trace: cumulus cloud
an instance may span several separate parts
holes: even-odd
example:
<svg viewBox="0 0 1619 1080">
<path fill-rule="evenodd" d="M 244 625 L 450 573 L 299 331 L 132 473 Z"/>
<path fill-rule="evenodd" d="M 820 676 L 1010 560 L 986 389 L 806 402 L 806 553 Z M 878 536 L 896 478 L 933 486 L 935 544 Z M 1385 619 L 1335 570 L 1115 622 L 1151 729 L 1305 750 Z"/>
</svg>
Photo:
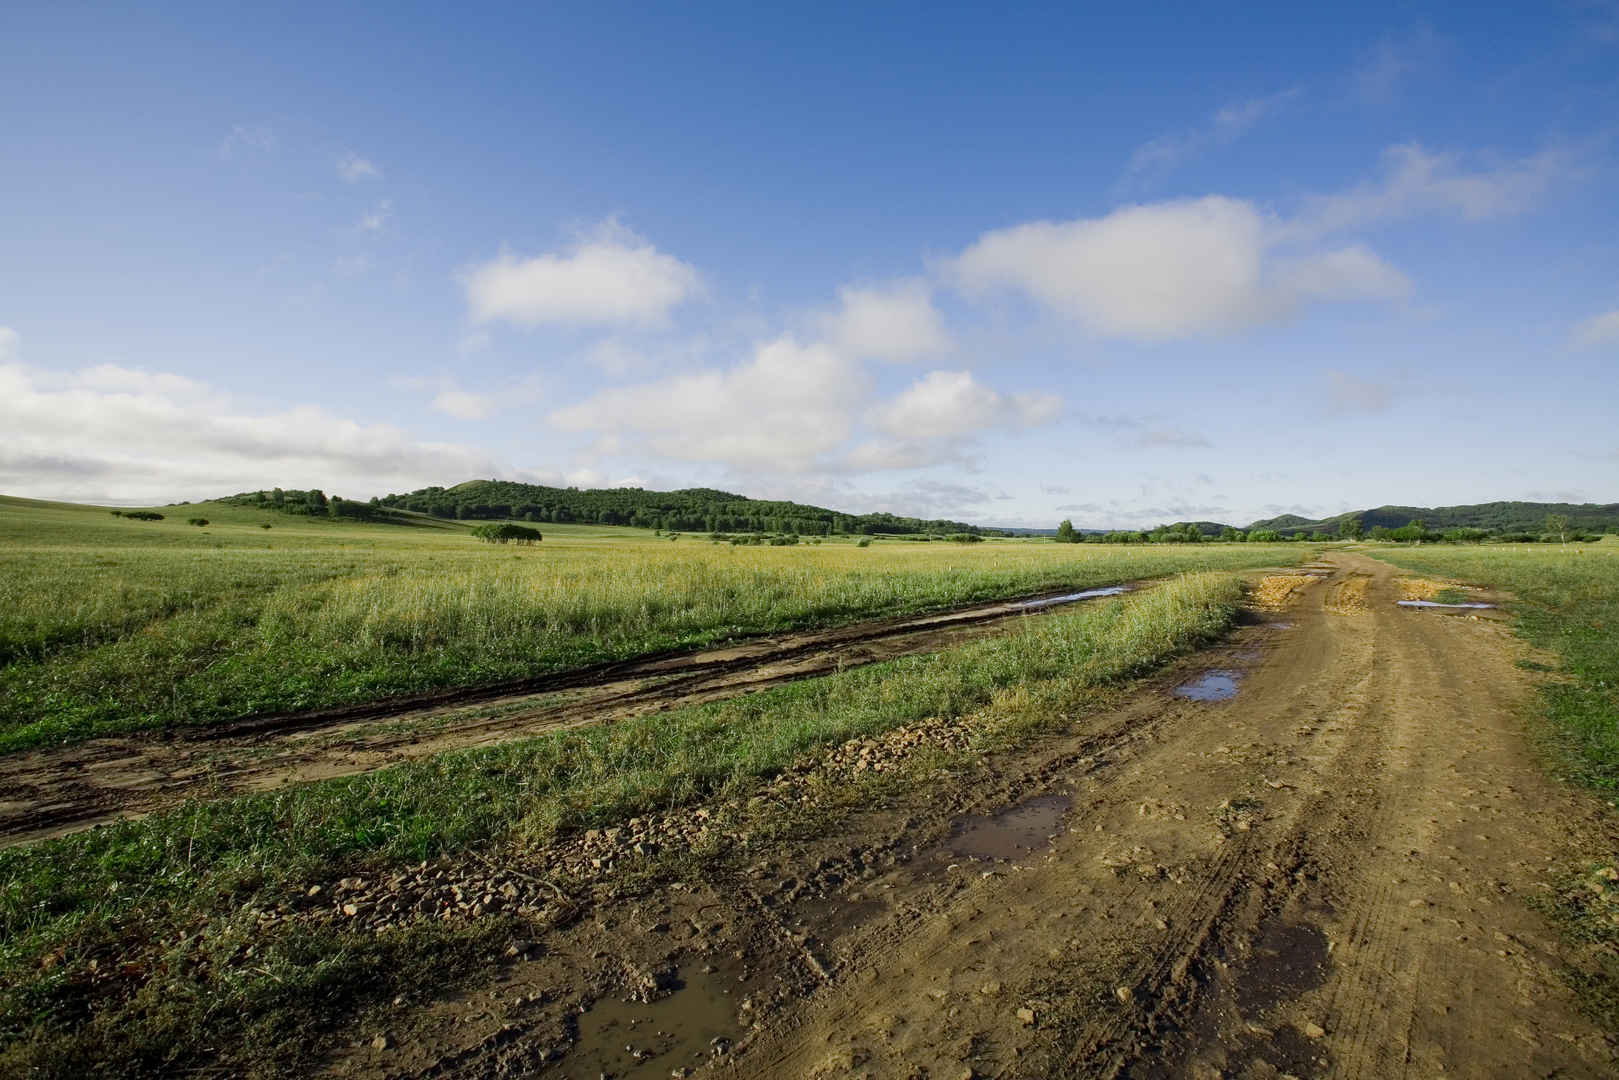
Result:
<svg viewBox="0 0 1619 1080">
<path fill-rule="evenodd" d="M 65 374 L 40 371 L 14 361 L 0 337 L 0 428 L 8 433 L 0 445 L 0 491 L 37 497 L 122 502 L 163 502 L 181 498 L 199 498 L 270 486 L 319 487 L 355 498 L 484 476 L 538 477 L 552 474 L 512 472 L 474 447 L 419 441 L 393 425 L 361 423 L 309 404 L 262 412 L 242 407 L 216 388 L 182 376 L 103 365 Z"/>
<path fill-rule="evenodd" d="M 380 178 L 382 174 L 380 168 L 368 159 L 350 151 L 338 159 L 336 166 L 338 174 L 345 182 L 355 183 L 368 178 Z"/>
<path fill-rule="evenodd" d="M 1341 412 L 1377 413 L 1387 410 L 1394 403 L 1394 391 L 1390 386 L 1338 370 L 1331 370 L 1325 373 L 1327 401 L 1334 410 Z"/>
<path fill-rule="evenodd" d="M 552 412 L 551 420 L 564 430 L 593 432 L 605 437 L 614 448 L 643 447 L 660 456 L 686 461 L 723 463 L 742 468 L 774 468 L 789 471 L 803 470 L 839 447 L 852 433 L 852 419 L 869 391 L 869 381 L 861 367 L 845 355 L 825 344 L 800 344 L 789 336 L 760 345 L 749 360 L 727 370 L 708 370 L 637 385 L 609 389 L 575 405 Z"/>
<path fill-rule="evenodd" d="M 897 362 L 905 362 L 948 351 L 952 344 L 926 283 L 918 280 L 908 280 L 877 287 L 845 287 L 840 290 L 840 310 L 822 319 L 823 328 L 829 339 L 852 354 Z"/>
<path fill-rule="evenodd" d="M 1004 394 L 977 381 L 970 371 L 932 371 L 916 381 L 900 395 L 877 410 L 873 420 L 876 427 L 892 435 L 918 437 L 960 437 L 998 428 L 1015 429 L 1042 425 L 1055 419 L 1061 410 L 1061 398 L 1045 393 Z"/>
<path fill-rule="evenodd" d="M 529 327 L 545 324 L 600 325 L 650 323 L 663 319 L 672 309 L 702 291 L 701 276 L 693 266 L 664 252 L 611 220 L 562 251 L 523 258 L 509 253 L 464 270 L 459 277 L 475 322 L 505 321 Z"/>
<path fill-rule="evenodd" d="M 1573 331 L 1572 338 L 1576 346 L 1586 348 L 1619 344 L 1619 308 L 1589 318 L 1576 325 Z M 4 356 L 3 341 L 0 341 L 0 356 Z"/>
<path fill-rule="evenodd" d="M 1278 256 L 1274 224 L 1247 201 L 1218 196 L 1126 207 L 1101 218 L 1026 224 L 986 233 L 949 265 L 948 271 L 965 291 L 981 295 L 1000 289 L 1014 289 L 1104 335 L 1152 341 L 1231 332 L 1286 317 L 1306 302 L 1385 297 L 1404 292 L 1405 276 L 1364 248 Z"/>
</svg>

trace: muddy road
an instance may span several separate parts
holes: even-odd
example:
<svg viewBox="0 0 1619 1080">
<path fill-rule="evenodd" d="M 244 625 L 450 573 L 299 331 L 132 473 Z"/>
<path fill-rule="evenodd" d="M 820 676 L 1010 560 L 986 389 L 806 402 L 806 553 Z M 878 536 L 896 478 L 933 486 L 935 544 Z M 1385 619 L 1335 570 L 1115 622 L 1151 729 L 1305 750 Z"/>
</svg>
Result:
<svg viewBox="0 0 1619 1080">
<path fill-rule="evenodd" d="M 1223 645 L 1158 676 L 1108 707 L 965 771 L 934 770 L 920 786 L 884 789 L 883 771 L 965 742 L 960 722 L 925 724 L 847 746 L 779 779 L 741 806 L 682 811 L 479 866 L 432 867 L 365 889 L 366 910 L 427 910 L 450 873 L 458 896 L 567 874 L 577 894 L 556 900 L 544 937 L 513 944 L 513 959 L 476 985 L 370 1016 L 333 1045 L 325 1068 L 341 1077 L 1003 1077 L 1612 1077 L 1615 1043 L 1575 1006 L 1559 970 L 1574 957 L 1528 901 L 1590 851 L 1618 851 L 1611 821 L 1589 797 L 1547 778 L 1522 731 L 1533 688 L 1516 662 L 1526 650 L 1490 613 L 1401 609 L 1397 571 L 1365 557 L 1339 552 L 1314 583 L 1281 591 L 1286 610 L 1258 615 Z M 714 828 L 748 852 L 734 874 L 702 876 L 669 853 L 702 847 Z M 1213 693 L 1184 693 L 1210 671 L 1223 673 Z"/>
<path fill-rule="evenodd" d="M 701 652 L 654 656 L 490 687 L 432 693 L 300 714 L 250 718 L 233 723 L 114 738 L 0 757 L 0 846 L 66 833 L 199 796 L 213 797 L 272 789 L 285 784 L 369 772 L 403 760 L 748 693 L 779 684 L 911 654 L 939 651 L 983 635 L 1004 632 L 1020 620 L 1144 586 L 1128 584 L 982 604 L 943 613 L 880 620 L 824 630 L 777 634 Z"/>
</svg>

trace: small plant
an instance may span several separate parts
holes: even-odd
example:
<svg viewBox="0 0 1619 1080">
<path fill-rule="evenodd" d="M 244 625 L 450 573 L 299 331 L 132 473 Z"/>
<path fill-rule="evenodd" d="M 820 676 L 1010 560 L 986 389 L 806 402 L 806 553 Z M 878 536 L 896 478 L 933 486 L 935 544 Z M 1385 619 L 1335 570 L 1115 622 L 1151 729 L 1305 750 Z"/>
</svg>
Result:
<svg viewBox="0 0 1619 1080">
<path fill-rule="evenodd" d="M 872 542 L 870 537 L 863 537 L 855 544 L 859 548 L 869 548 Z"/>
<path fill-rule="evenodd" d="M 209 519 L 202 517 L 191 517 L 186 520 L 189 525 L 200 527 L 206 527 L 209 523 Z"/>
<path fill-rule="evenodd" d="M 267 530 L 272 529 L 272 525 L 268 523 L 262 523 L 258 526 L 262 529 Z"/>
</svg>

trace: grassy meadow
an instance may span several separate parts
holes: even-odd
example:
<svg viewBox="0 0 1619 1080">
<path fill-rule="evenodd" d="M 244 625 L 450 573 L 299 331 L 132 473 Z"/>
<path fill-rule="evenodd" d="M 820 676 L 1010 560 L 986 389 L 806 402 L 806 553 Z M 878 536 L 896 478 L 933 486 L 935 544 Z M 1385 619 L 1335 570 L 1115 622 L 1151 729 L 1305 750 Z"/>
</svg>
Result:
<svg viewBox="0 0 1619 1080">
<path fill-rule="evenodd" d="M 688 533 L 676 540 L 629 528 L 547 524 L 543 544 L 520 548 L 478 543 L 461 524 L 423 517 L 417 526 L 341 522 L 213 503 L 158 508 L 165 521 L 132 521 L 107 510 L 0 497 L 0 752 L 109 734 L 362 701 L 402 692 L 477 684 L 759 633 L 935 609 L 1041 590 L 1091 586 L 1195 570 L 1227 570 L 1298 561 L 1299 545 L 1058 545 L 1036 540 L 995 540 L 973 545 L 880 540 L 863 549 L 844 537 L 791 547 L 731 546 Z"/>
<path fill-rule="evenodd" d="M 452 926 L 431 919 L 385 935 L 326 926 L 259 929 L 249 910 L 298 896 L 312 883 L 386 872 L 443 854 L 487 850 L 509 843 L 541 844 L 562 833 L 718 796 L 743 797 L 805 752 L 932 716 L 970 716 L 988 745 L 1058 724 L 1104 700 L 1109 688 L 1219 636 L 1234 619 L 1242 588 L 1232 572 L 1181 575 L 1157 589 L 1060 612 L 943 653 L 904 658 L 720 702 L 411 762 L 370 774 L 303 785 L 270 794 L 196 803 L 86 833 L 0 852 L 0 1073 L 47 1076 L 172 1074 L 206 1062 L 223 1073 L 301 1075 L 320 1034 L 404 993 L 419 995 L 491 962 L 519 928 L 501 915 Z"/>
</svg>

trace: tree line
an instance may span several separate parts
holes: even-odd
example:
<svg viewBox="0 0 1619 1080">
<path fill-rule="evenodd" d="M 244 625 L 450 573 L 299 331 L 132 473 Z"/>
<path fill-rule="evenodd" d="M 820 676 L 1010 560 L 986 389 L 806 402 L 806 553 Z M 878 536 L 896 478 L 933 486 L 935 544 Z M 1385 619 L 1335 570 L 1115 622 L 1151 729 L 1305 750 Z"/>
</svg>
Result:
<svg viewBox="0 0 1619 1080">
<path fill-rule="evenodd" d="M 677 532 L 821 536 L 840 534 L 990 534 L 994 531 L 954 521 L 921 519 L 882 513 L 855 515 L 793 502 L 754 499 L 713 489 L 698 488 L 658 493 L 638 488 L 591 489 L 559 488 L 506 481 L 473 481 L 450 488 L 434 487 L 382 497 L 379 506 L 459 520 L 508 520 L 631 526 Z"/>
</svg>

